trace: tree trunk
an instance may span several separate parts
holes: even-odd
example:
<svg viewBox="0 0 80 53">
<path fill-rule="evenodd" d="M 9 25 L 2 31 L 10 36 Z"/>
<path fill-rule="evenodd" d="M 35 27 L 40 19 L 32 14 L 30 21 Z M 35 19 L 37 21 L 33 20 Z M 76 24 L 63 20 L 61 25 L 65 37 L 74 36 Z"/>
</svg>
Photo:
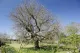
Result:
<svg viewBox="0 0 80 53">
<path fill-rule="evenodd" d="M 0 42 L 0 48 L 1 46 L 1 40 Z"/>
<path fill-rule="evenodd" d="M 39 45 L 39 40 L 37 40 L 39 39 L 35 40 L 34 45 L 35 43 L 35 49 L 39 49 L 40 48 Z"/>
<path fill-rule="evenodd" d="M 1 46 L 1 41 L 0 43 L 0 48 Z"/>
</svg>

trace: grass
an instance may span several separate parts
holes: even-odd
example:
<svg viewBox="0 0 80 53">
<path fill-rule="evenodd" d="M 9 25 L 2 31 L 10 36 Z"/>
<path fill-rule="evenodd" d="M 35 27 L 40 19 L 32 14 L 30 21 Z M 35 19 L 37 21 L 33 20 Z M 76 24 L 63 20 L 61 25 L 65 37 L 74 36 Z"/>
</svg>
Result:
<svg viewBox="0 0 80 53">
<path fill-rule="evenodd" d="M 17 43 L 11 43 L 13 44 L 8 44 L 8 45 L 17 49 L 19 49 L 21 45 L 21 44 Z M 34 47 L 34 45 L 30 44 L 22 44 L 22 46 L 22 47 L 27 48 Z"/>
<path fill-rule="evenodd" d="M 43 49 L 35 50 L 32 48 L 22 48 L 20 51 L 24 53 L 54 53 L 54 48 L 53 50 L 47 49 Z M 67 53 L 69 51 L 58 51 L 60 52 L 57 51 L 56 53 Z"/>
<path fill-rule="evenodd" d="M 41 48 L 37 50 L 34 49 L 34 45 L 30 44 L 24 45 L 26 44 L 22 44 L 22 45 L 21 49 L 20 46 L 21 44 L 17 43 L 13 43 L 11 44 L 7 44 L 10 46 L 5 47 L 6 51 L 9 51 L 9 53 L 67 53 L 71 53 L 70 50 L 63 50 L 63 48 L 59 48 L 57 51 L 57 46 L 55 45 L 47 44 L 49 45 L 45 44 L 41 46 L 40 44 Z M 3 47 L 3 49 L 4 49 L 4 48 Z M 57 52 L 55 52 L 55 51 L 56 51 Z"/>
<path fill-rule="evenodd" d="M 1 49 L 1 53 L 17 53 L 17 50 L 16 52 L 15 48 L 8 46 L 2 46 Z"/>
<path fill-rule="evenodd" d="M 54 53 L 56 46 L 49 46 L 52 44 L 47 44 L 49 45 L 45 44 L 43 44 L 45 45 L 40 48 L 42 49 L 36 50 L 34 49 L 34 45 L 30 44 L 27 45 L 23 44 L 22 45 L 23 45 L 21 49 L 20 49 L 20 45 L 22 44 L 15 43 L 11 43 L 13 44 L 8 44 L 12 47 L 13 47 L 18 51 L 20 52 L 18 53 Z M 55 52 L 58 53 L 66 53 L 70 51 L 64 51 L 60 50 L 60 51 Z M 47 45 L 47 47 L 45 46 Z M 53 47 L 53 49 L 51 48 Z M 19 48 L 20 50 L 18 50 Z M 40 46 L 41 46 L 41 45 L 40 44 Z"/>
</svg>

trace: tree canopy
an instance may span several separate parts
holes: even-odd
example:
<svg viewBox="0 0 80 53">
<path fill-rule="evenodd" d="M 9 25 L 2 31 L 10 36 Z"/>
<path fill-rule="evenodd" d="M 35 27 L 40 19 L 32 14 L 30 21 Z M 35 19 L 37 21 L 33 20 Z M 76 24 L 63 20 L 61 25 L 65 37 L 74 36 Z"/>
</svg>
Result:
<svg viewBox="0 0 80 53">
<path fill-rule="evenodd" d="M 17 32 L 17 35 L 21 35 L 19 36 L 22 37 L 25 39 L 31 39 L 35 41 L 35 47 L 38 48 L 39 48 L 39 44 L 38 44 L 40 40 L 44 39 L 47 32 L 56 31 L 53 33 L 58 34 L 59 29 L 58 31 L 59 28 L 58 25 L 54 25 L 57 27 L 54 27 L 53 24 L 57 24 L 57 21 L 54 17 L 48 10 L 44 8 L 44 6 L 39 4 L 33 0 L 27 0 L 27 2 L 25 2 L 19 6 L 17 7 L 15 11 L 10 14 L 12 15 L 10 15 L 12 19 L 15 23 L 16 28 Z M 53 26 L 53 30 L 51 27 Z"/>
</svg>

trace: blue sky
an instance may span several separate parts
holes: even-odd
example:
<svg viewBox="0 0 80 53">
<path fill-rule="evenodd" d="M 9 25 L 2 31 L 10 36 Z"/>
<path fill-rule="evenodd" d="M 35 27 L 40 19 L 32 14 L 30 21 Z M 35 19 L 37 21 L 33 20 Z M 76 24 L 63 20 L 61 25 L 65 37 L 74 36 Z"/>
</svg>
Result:
<svg viewBox="0 0 80 53">
<path fill-rule="evenodd" d="M 44 5 L 45 7 L 46 8 L 55 16 L 59 19 L 57 20 L 60 20 L 60 23 L 64 26 L 72 22 L 75 22 L 80 23 L 80 0 L 39 0 L 40 4 Z M 12 22 L 9 17 L 10 12 L 14 10 L 16 7 L 17 6 L 23 1 L 21 0 L 0 0 L 0 32 L 5 33 L 3 32 L 11 34 L 12 32 L 12 24 L 13 26 Z"/>
</svg>

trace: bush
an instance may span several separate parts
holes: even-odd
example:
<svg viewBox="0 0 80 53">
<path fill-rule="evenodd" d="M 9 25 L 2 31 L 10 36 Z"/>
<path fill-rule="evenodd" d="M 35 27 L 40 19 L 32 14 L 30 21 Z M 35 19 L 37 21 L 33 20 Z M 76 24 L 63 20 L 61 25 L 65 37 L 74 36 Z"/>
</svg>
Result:
<svg viewBox="0 0 80 53">
<path fill-rule="evenodd" d="M 1 52 L 4 53 L 17 53 L 17 52 L 13 47 L 7 46 L 2 46 L 1 48 Z"/>
<path fill-rule="evenodd" d="M 5 42 L 0 41 L 0 47 L 6 44 L 5 43 Z"/>
</svg>

